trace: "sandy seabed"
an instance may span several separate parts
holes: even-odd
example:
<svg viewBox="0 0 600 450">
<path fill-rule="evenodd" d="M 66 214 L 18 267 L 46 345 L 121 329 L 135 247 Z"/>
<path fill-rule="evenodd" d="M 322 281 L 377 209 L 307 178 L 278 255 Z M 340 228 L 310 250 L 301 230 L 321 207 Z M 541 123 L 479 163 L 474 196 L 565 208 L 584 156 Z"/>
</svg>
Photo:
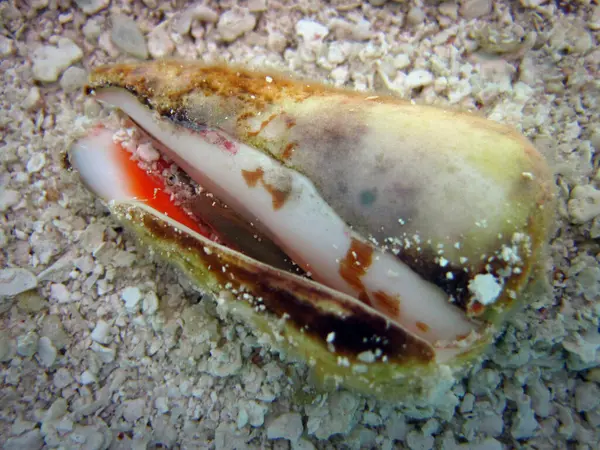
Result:
<svg viewBox="0 0 600 450">
<path fill-rule="evenodd" d="M 187 2 L 84 0 L 15 0 L 0 3 L 0 248 L 0 439 L 5 449 L 256 448 L 408 448 L 412 449 L 597 448 L 600 440 L 600 335 L 599 331 L 600 261 L 600 6 L 597 1 L 491 0 L 436 1 L 268 0 Z M 165 57 L 221 61 L 280 71 L 357 90 L 372 90 L 426 103 L 469 109 L 522 130 L 545 156 L 555 174 L 557 228 L 553 231 L 546 263 L 548 277 L 545 292 L 511 319 L 483 359 L 442 397 L 426 405 L 387 403 L 346 391 L 319 393 L 311 388 L 306 365 L 288 361 L 196 289 L 179 272 L 141 250 L 67 167 L 64 153 L 76 134 L 102 113 L 100 105 L 81 93 L 89 69 L 108 62 Z"/>
</svg>

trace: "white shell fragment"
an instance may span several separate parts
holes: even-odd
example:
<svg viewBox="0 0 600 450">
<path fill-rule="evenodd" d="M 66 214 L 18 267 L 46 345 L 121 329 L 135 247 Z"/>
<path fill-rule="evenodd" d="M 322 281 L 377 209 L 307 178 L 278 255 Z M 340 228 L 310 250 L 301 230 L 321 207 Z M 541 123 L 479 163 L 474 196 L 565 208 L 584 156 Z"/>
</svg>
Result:
<svg viewBox="0 0 600 450">
<path fill-rule="evenodd" d="M 591 185 L 579 185 L 574 188 L 571 193 L 571 198 L 568 202 L 568 211 L 572 222 L 576 224 L 582 224 L 587 222 L 600 215 L 600 191 Z"/>
<path fill-rule="evenodd" d="M 102 344 L 106 344 L 110 343 L 112 339 L 110 336 L 110 324 L 100 319 L 96 324 L 96 325 L 90 336 L 95 342 Z"/>
<path fill-rule="evenodd" d="M 142 298 L 142 293 L 138 287 L 126 287 L 122 292 L 121 297 L 125 303 L 125 306 L 128 311 L 133 311 L 137 309 L 138 305 Z"/>
<path fill-rule="evenodd" d="M 74 63 L 80 60 L 83 56 L 83 52 L 79 46 L 70 39 L 65 37 L 58 38 L 57 46 L 49 45 L 42 46 L 35 51 L 32 56 L 33 65 L 32 70 L 34 79 L 48 83 L 57 81 L 62 72 Z"/>
<path fill-rule="evenodd" d="M 0 296 L 14 296 L 37 287 L 37 279 L 35 275 L 27 270 L 22 268 L 10 268 L 6 269 L 0 270 Z"/>
<path fill-rule="evenodd" d="M 116 353 L 116 351 L 112 348 L 101 345 L 96 342 L 93 342 L 90 347 L 92 351 L 94 351 L 101 361 L 105 363 L 109 363 L 114 361 Z"/>
<path fill-rule="evenodd" d="M 287 413 L 279 416 L 267 427 L 267 437 L 270 439 L 278 439 L 283 438 L 295 442 L 299 439 L 302 434 L 303 430 L 302 418 L 300 414 L 296 413 Z"/>
<path fill-rule="evenodd" d="M 39 358 L 42 365 L 48 367 L 52 366 L 55 362 L 57 357 L 57 350 L 50 339 L 45 336 L 40 338 L 38 346 L 37 354 Z"/>
<path fill-rule="evenodd" d="M 256 17 L 244 8 L 228 10 L 221 14 L 217 25 L 217 29 L 219 32 L 222 40 L 226 42 L 232 42 L 245 33 L 253 30 L 256 25 Z"/>
<path fill-rule="evenodd" d="M 502 286 L 494 276 L 490 274 L 485 274 L 483 275 L 476 275 L 473 280 L 469 282 L 469 289 L 473 294 L 477 301 L 484 305 L 488 305 L 493 303 L 496 301 L 502 290 Z"/>
<path fill-rule="evenodd" d="M 46 162 L 46 158 L 44 153 L 35 153 L 29 160 L 26 167 L 28 173 L 36 173 L 40 171 L 44 167 Z"/>
<path fill-rule="evenodd" d="M 23 335 L 22 335 L 17 338 L 17 352 L 20 356 L 29 357 L 33 356 L 37 352 L 38 346 L 39 337 L 36 332 L 30 331 Z"/>
<path fill-rule="evenodd" d="M 135 21 L 123 15 L 117 15 L 112 18 L 111 40 L 120 50 L 130 55 L 140 59 L 148 59 L 148 51 L 145 38 Z"/>
</svg>

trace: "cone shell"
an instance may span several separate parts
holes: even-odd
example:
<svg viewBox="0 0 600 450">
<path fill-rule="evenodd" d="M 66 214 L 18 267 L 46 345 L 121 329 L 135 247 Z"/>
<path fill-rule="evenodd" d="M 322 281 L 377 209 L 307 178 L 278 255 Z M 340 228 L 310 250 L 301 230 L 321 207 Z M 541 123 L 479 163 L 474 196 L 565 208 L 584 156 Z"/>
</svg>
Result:
<svg viewBox="0 0 600 450">
<path fill-rule="evenodd" d="M 163 61 L 96 68 L 86 89 L 91 96 L 110 89 L 126 90 L 166 123 L 191 131 L 217 129 L 237 143 L 256 149 L 286 168 L 308 177 L 327 204 L 355 231 L 388 253 L 392 253 L 420 277 L 446 293 L 474 326 L 475 333 L 458 345 L 455 358 L 441 362 L 435 345 L 393 321 L 386 311 L 337 290 L 278 269 L 216 243 L 150 207 L 134 201 L 111 202 L 110 208 L 140 239 L 180 267 L 194 282 L 218 294 L 227 289 L 232 306 L 260 331 L 272 335 L 276 344 L 307 361 L 326 384 L 342 385 L 387 398 L 416 395 L 435 388 L 436 381 L 462 369 L 489 343 L 509 311 L 526 298 L 526 288 L 539 276 L 539 263 L 552 219 L 552 177 L 545 162 L 529 141 L 516 131 L 473 114 L 417 105 L 394 98 L 336 89 L 315 83 L 292 80 L 282 75 L 185 62 Z M 487 274 L 501 280 L 501 291 L 488 302 L 474 295 L 474 277 Z M 274 209 L 283 207 L 290 199 L 289 191 L 270 190 Z"/>
</svg>

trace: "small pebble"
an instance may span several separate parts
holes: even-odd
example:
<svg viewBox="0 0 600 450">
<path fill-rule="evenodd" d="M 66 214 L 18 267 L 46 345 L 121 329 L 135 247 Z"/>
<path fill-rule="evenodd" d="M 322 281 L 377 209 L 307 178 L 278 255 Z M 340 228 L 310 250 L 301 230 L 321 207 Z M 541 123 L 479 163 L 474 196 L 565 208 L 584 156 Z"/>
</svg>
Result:
<svg viewBox="0 0 600 450">
<path fill-rule="evenodd" d="M 124 402 L 123 418 L 128 422 L 133 423 L 135 422 L 143 416 L 145 411 L 145 403 L 144 399 L 140 398 L 141 399 L 129 400 Z"/>
<path fill-rule="evenodd" d="M 86 98 L 84 102 L 84 113 L 86 117 L 93 118 L 98 118 L 102 112 L 102 108 L 96 100 L 92 98 Z"/>
<path fill-rule="evenodd" d="M 84 255 L 74 260 L 73 263 L 78 270 L 85 274 L 89 274 L 93 272 L 95 265 L 94 259 L 89 255 Z"/>
<path fill-rule="evenodd" d="M 396 55 L 393 60 L 393 64 L 394 68 L 401 70 L 409 66 L 411 62 L 410 57 L 406 54 L 401 53 L 401 54 Z"/>
<path fill-rule="evenodd" d="M 70 293 L 64 284 L 60 283 L 53 283 L 50 288 L 50 292 L 51 298 L 55 299 L 59 303 L 66 303 L 70 302 L 71 298 Z"/>
<path fill-rule="evenodd" d="M 595 31 L 599 31 L 600 29 L 600 4 L 597 4 L 593 6 L 593 7 L 591 15 L 587 25 L 591 30 Z"/>
<path fill-rule="evenodd" d="M 337 41 L 332 42 L 332 44 L 340 45 L 341 41 L 347 40 L 364 41 L 371 39 L 374 34 L 371 28 L 371 23 L 364 19 L 357 22 L 343 20 L 341 19 L 331 19 L 328 24 L 331 29 L 334 30 Z M 318 42 L 318 38 L 314 40 Z"/>
<path fill-rule="evenodd" d="M 123 290 L 121 294 L 121 298 L 125 301 L 125 306 L 127 310 L 132 311 L 136 310 L 139 302 L 142 298 L 142 293 L 138 287 L 128 287 Z"/>
<path fill-rule="evenodd" d="M 107 344 L 111 342 L 112 338 L 110 335 L 110 325 L 106 322 L 100 319 L 96 324 L 96 325 L 90 336 L 94 341 L 103 344 Z"/>
<path fill-rule="evenodd" d="M 56 388 L 61 389 L 65 388 L 73 382 L 73 378 L 70 373 L 66 368 L 59 368 L 55 373 L 53 377 L 53 383 Z"/>
<path fill-rule="evenodd" d="M 77 6 L 86 14 L 91 15 L 96 13 L 106 8 L 110 4 L 110 0 L 74 0 Z"/>
<path fill-rule="evenodd" d="M 531 408 L 530 398 L 524 394 L 518 401 L 518 409 L 514 414 L 510 432 L 514 439 L 524 439 L 531 438 L 539 427 L 539 425 L 535 417 L 534 411 Z"/>
<path fill-rule="evenodd" d="M 116 354 L 116 350 L 112 348 L 101 345 L 96 342 L 93 342 L 90 347 L 92 351 L 94 351 L 101 361 L 105 363 L 110 363 L 114 361 Z"/>
<path fill-rule="evenodd" d="M 475 396 L 471 393 L 466 393 L 464 396 L 460 406 L 460 412 L 463 413 L 471 412 L 473 410 L 473 406 L 475 401 Z"/>
<path fill-rule="evenodd" d="M 301 438 L 296 442 L 292 442 L 291 449 L 292 450 L 316 450 L 316 448 L 311 441 L 305 438 Z M 390 448 L 392 447 L 387 447 Z"/>
<path fill-rule="evenodd" d="M 6 362 L 11 360 L 13 356 L 13 345 L 10 336 L 5 332 L 0 330 L 0 362 Z"/>
<path fill-rule="evenodd" d="M 155 59 L 163 58 L 171 55 L 175 49 L 175 45 L 169 35 L 164 28 L 159 26 L 149 33 L 148 38 L 148 51 L 151 57 Z"/>
<path fill-rule="evenodd" d="M 568 202 L 568 210 L 572 223 L 581 224 L 588 222 L 600 214 L 600 191 L 591 185 L 577 185 L 571 192 L 571 198 Z"/>
<path fill-rule="evenodd" d="M 425 70 L 418 69 L 410 72 L 405 79 L 405 83 L 408 88 L 414 88 L 423 87 L 429 85 L 433 83 L 434 77 L 430 72 Z"/>
<path fill-rule="evenodd" d="M 577 287 L 579 292 L 587 299 L 594 301 L 600 298 L 600 267 L 595 266 L 593 267 L 585 267 L 575 277 Z"/>
<path fill-rule="evenodd" d="M 497 371 L 490 369 L 482 369 L 470 377 L 468 385 L 470 392 L 475 395 L 485 395 L 496 390 L 501 380 L 500 376 Z"/>
<path fill-rule="evenodd" d="M 155 314 L 158 309 L 159 301 L 157 296 L 152 290 L 145 295 L 143 302 L 142 307 L 144 314 L 151 315 Z"/>
<path fill-rule="evenodd" d="M 64 348 L 71 340 L 71 339 L 64 330 L 61 320 L 57 315 L 53 314 L 46 316 L 43 322 L 42 330 L 40 334 L 50 339 L 53 344 L 58 348 Z"/>
<path fill-rule="evenodd" d="M 42 336 L 39 341 L 37 353 L 41 364 L 46 367 L 52 366 L 55 362 L 57 355 L 57 350 L 51 341 L 48 337 Z"/>
<path fill-rule="evenodd" d="M 287 47 L 288 43 L 287 38 L 283 34 L 276 31 L 274 31 L 268 34 L 267 41 L 267 47 L 272 51 L 278 53 L 283 53 Z"/>
<path fill-rule="evenodd" d="M 33 429 L 20 436 L 8 438 L 5 443 L 3 449 L 6 450 L 41 450 L 44 446 L 44 439 L 39 429 Z"/>
<path fill-rule="evenodd" d="M 73 92 L 78 90 L 82 88 L 85 84 L 87 80 L 87 72 L 83 68 L 77 67 L 69 67 L 63 74 L 61 78 L 59 83 L 62 89 L 66 92 Z"/>
<path fill-rule="evenodd" d="M 49 422 L 54 421 L 61 418 L 66 415 L 68 410 L 68 406 L 66 400 L 62 398 L 57 398 L 50 406 L 45 412 L 42 419 L 42 422 Z"/>
<path fill-rule="evenodd" d="M 276 418 L 267 428 L 267 435 L 268 439 L 281 439 L 281 438 L 289 440 L 293 442 L 297 441 L 303 433 L 303 424 L 301 415 L 297 413 L 285 413 Z"/>
<path fill-rule="evenodd" d="M 18 295 L 17 300 L 17 305 L 22 312 L 31 313 L 36 313 L 48 307 L 48 303 L 37 291 L 31 290 L 22 293 Z"/>
<path fill-rule="evenodd" d="M 575 393 L 575 405 L 578 411 L 583 412 L 590 411 L 600 406 L 600 389 L 597 383 L 591 382 L 581 382 L 577 387 Z"/>
<path fill-rule="evenodd" d="M 61 14 L 60 14 L 58 19 L 59 23 L 64 25 L 64 24 L 72 22 L 74 17 L 73 11 L 69 11 L 69 12 Z"/>
<path fill-rule="evenodd" d="M 439 7 L 439 13 L 455 21 L 458 17 L 458 7 L 456 3 L 457 2 L 443 2 Z"/>
<path fill-rule="evenodd" d="M 435 440 L 433 436 L 423 434 L 422 432 L 415 430 L 411 430 L 407 435 L 406 439 L 406 443 L 407 447 L 411 450 L 422 450 L 433 449 Z"/>
<path fill-rule="evenodd" d="M 266 0 L 248 0 L 248 8 L 250 12 L 262 12 L 267 10 L 267 5 Z"/>
<path fill-rule="evenodd" d="M 23 107 L 28 111 L 32 112 L 39 108 L 43 104 L 43 100 L 41 96 L 39 88 L 37 86 L 33 86 L 30 90 L 28 94 L 23 103 Z"/>
<path fill-rule="evenodd" d="M 219 18 L 218 13 L 206 6 L 201 4 L 197 4 L 187 8 L 176 15 L 173 20 L 171 26 L 172 31 L 181 35 L 185 35 L 189 33 L 191 28 L 192 22 L 196 20 L 203 22 L 215 23 Z"/>
<path fill-rule="evenodd" d="M 93 426 L 85 426 L 77 425 L 73 431 L 69 434 L 69 438 L 73 443 L 78 444 L 75 448 L 83 448 L 91 450 L 101 450 L 106 447 L 104 434 Z M 80 444 L 86 444 L 83 446 Z"/>
<path fill-rule="evenodd" d="M 94 383 L 97 383 L 97 378 L 94 374 L 87 370 L 82 373 L 80 377 L 80 381 L 82 385 L 86 385 Z"/>
<path fill-rule="evenodd" d="M 409 11 L 406 17 L 408 23 L 411 25 L 415 26 L 423 23 L 426 17 L 425 13 L 421 8 L 414 6 Z"/>
<path fill-rule="evenodd" d="M 492 0 L 462 0 L 459 12 L 461 16 L 468 20 L 480 17 L 490 13 L 492 6 Z"/>
<path fill-rule="evenodd" d="M 34 429 L 36 426 L 36 422 L 28 421 L 29 420 L 24 420 L 20 417 L 17 416 L 11 427 L 11 435 L 19 435 L 27 431 Z"/>
<path fill-rule="evenodd" d="M 68 433 L 72 431 L 73 429 L 74 424 L 72 420 L 67 417 L 63 417 L 55 426 L 56 430 L 62 433 Z"/>
<path fill-rule="evenodd" d="M 41 152 L 38 152 L 33 154 L 26 165 L 26 169 L 28 173 L 37 173 L 45 166 L 46 160 L 45 154 Z"/>
<path fill-rule="evenodd" d="M 295 28 L 296 34 L 302 38 L 306 42 L 321 41 L 329 34 L 329 30 L 330 29 L 315 21 L 304 19 L 300 19 L 296 24 Z"/>
<path fill-rule="evenodd" d="M 62 37 L 58 39 L 57 46 L 49 45 L 43 46 L 34 51 L 32 58 L 33 65 L 32 70 L 34 79 L 40 81 L 49 83 L 57 81 L 63 71 L 83 57 L 83 52 L 79 46 L 70 39 Z"/>
<path fill-rule="evenodd" d="M 155 407 L 160 414 L 164 414 L 168 412 L 169 411 L 168 402 L 167 398 L 163 396 L 156 398 L 155 403 Z"/>
<path fill-rule="evenodd" d="M 397 413 L 393 413 L 390 418 L 387 419 L 385 423 L 385 429 L 387 437 L 392 440 L 397 440 L 404 441 L 407 433 L 407 425 L 405 419 L 403 415 Z"/>
<path fill-rule="evenodd" d="M 240 408 L 238 412 L 238 414 L 236 424 L 238 429 L 241 429 L 247 425 L 249 417 L 247 412 L 245 408 Z"/>
<path fill-rule="evenodd" d="M 14 45 L 13 40 L 6 37 L 2 35 L 0 35 L 0 57 L 6 58 L 14 53 Z"/>
<path fill-rule="evenodd" d="M 123 52 L 140 59 L 148 59 L 148 51 L 145 37 L 134 20 L 122 15 L 118 15 L 112 18 L 112 24 L 111 39 L 115 46 Z"/>
<path fill-rule="evenodd" d="M 24 292 L 28 291 L 37 287 L 37 279 L 35 275 L 26 269 L 20 268 L 9 268 L 0 270 L 0 296 L 14 296 Z"/>
<path fill-rule="evenodd" d="M 102 33 L 102 28 L 99 22 L 95 19 L 89 19 L 85 24 L 82 29 L 82 31 L 87 41 L 91 43 L 94 43 L 98 41 L 98 39 Z"/>
<path fill-rule="evenodd" d="M 470 448 L 473 450 L 503 450 L 504 448 L 503 444 L 497 440 L 491 437 L 485 439 L 480 443 L 476 444 Z"/>
<path fill-rule="evenodd" d="M 21 199 L 21 196 L 18 191 L 14 190 L 0 188 L 0 212 L 6 211 L 14 206 L 18 204 Z"/>
<path fill-rule="evenodd" d="M 551 406 L 551 394 L 548 388 L 539 380 L 535 380 L 527 384 L 527 392 L 532 400 L 532 406 L 537 416 L 544 418 L 550 416 Z"/>
<path fill-rule="evenodd" d="M 256 427 L 261 427 L 264 423 L 264 419 L 268 409 L 266 405 L 255 401 L 248 401 L 245 405 L 248 417 L 248 422 L 251 426 Z"/>
<path fill-rule="evenodd" d="M 34 331 L 31 331 L 17 338 L 17 354 L 24 357 L 30 357 L 34 355 L 37 351 L 38 347 L 39 337 Z"/>
<path fill-rule="evenodd" d="M 217 29 L 219 32 L 222 40 L 226 42 L 232 42 L 245 33 L 254 29 L 256 25 L 256 18 L 246 8 L 238 8 L 234 9 L 228 10 L 221 15 L 217 24 Z"/>
</svg>

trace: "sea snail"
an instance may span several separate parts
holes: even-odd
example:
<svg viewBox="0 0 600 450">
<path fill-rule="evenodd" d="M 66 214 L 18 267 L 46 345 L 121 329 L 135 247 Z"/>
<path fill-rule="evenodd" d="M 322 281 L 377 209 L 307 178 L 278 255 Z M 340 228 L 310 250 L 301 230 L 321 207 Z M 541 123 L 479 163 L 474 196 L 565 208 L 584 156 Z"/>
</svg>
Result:
<svg viewBox="0 0 600 450">
<path fill-rule="evenodd" d="M 69 158 L 89 189 L 106 201 L 111 211 L 130 228 L 142 243 L 150 245 L 207 290 L 224 295 L 239 314 L 260 332 L 272 335 L 278 346 L 307 361 L 322 381 L 386 398 L 426 391 L 442 377 L 462 369 L 491 342 L 507 312 L 522 300 L 525 288 L 536 276 L 552 217 L 552 176 L 544 160 L 527 139 L 510 128 L 469 113 L 420 105 L 386 96 L 355 92 L 243 69 L 174 60 L 104 66 L 93 71 L 85 92 L 123 112 L 118 123 L 96 125 L 72 145 Z"/>
</svg>

